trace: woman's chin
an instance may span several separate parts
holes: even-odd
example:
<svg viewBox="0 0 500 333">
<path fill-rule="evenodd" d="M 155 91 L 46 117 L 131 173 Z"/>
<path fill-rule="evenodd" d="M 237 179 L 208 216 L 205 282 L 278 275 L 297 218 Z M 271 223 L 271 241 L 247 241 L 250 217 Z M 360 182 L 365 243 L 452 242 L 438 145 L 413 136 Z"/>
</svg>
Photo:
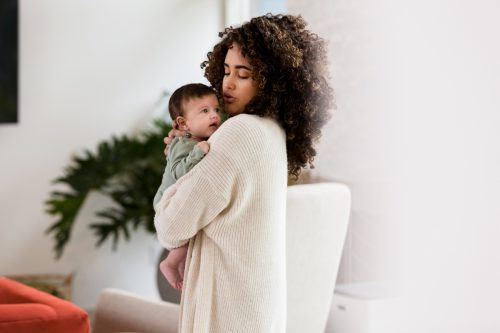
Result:
<svg viewBox="0 0 500 333">
<path fill-rule="evenodd" d="M 243 109 L 235 108 L 227 108 L 227 106 L 225 110 L 226 112 L 229 116 L 234 116 L 242 113 L 243 111 Z"/>
</svg>

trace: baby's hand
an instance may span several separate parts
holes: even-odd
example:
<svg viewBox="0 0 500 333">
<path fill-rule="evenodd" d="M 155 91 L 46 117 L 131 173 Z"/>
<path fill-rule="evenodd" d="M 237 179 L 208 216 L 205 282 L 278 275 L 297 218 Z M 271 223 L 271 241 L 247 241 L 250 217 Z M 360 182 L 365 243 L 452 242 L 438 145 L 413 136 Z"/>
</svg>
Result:
<svg viewBox="0 0 500 333">
<path fill-rule="evenodd" d="M 206 141 L 202 141 L 197 144 L 197 146 L 205 153 L 203 154 L 207 154 L 209 152 L 210 146 L 208 142 Z"/>
</svg>

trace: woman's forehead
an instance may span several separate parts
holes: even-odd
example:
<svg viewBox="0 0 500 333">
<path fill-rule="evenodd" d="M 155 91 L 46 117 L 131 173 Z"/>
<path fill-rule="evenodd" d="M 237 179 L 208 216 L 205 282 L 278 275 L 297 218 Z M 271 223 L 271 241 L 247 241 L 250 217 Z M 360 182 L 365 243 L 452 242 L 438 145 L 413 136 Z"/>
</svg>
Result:
<svg viewBox="0 0 500 333">
<path fill-rule="evenodd" d="M 224 65 L 230 66 L 231 67 L 244 68 L 250 70 L 251 70 L 251 66 L 247 58 L 242 55 L 240 46 L 237 44 L 233 43 L 231 48 L 229 48 L 225 58 Z"/>
</svg>

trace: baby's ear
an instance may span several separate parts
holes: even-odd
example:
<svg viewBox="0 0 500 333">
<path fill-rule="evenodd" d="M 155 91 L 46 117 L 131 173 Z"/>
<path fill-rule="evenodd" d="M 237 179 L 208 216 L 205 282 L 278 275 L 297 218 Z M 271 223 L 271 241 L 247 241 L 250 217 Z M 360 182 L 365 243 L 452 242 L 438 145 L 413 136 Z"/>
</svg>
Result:
<svg viewBox="0 0 500 333">
<path fill-rule="evenodd" d="M 177 125 L 176 127 L 181 130 L 187 130 L 187 127 L 186 122 L 184 117 L 180 116 L 178 116 L 175 121 L 175 122 Z"/>
</svg>

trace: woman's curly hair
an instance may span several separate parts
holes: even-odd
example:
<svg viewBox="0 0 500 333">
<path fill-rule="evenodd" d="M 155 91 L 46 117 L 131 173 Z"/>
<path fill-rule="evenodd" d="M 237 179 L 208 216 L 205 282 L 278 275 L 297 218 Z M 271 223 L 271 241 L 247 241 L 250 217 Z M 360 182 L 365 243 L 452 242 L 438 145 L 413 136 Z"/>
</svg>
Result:
<svg viewBox="0 0 500 333">
<path fill-rule="evenodd" d="M 205 76 L 221 98 L 225 56 L 234 43 L 239 44 L 243 56 L 247 58 L 253 69 L 253 77 L 258 88 L 257 94 L 247 105 L 244 112 L 276 119 L 285 130 L 288 161 L 288 174 L 297 178 L 304 167 L 312 167 L 316 151 L 312 145 L 321 137 L 321 129 L 330 117 L 330 110 L 333 106 L 333 91 L 328 82 L 326 47 L 323 39 L 306 29 L 306 23 L 301 16 L 267 14 L 253 19 L 237 28 L 230 27 L 218 34 L 222 39 L 207 56 L 208 60 L 202 63 L 202 68 L 205 68 Z"/>
</svg>

